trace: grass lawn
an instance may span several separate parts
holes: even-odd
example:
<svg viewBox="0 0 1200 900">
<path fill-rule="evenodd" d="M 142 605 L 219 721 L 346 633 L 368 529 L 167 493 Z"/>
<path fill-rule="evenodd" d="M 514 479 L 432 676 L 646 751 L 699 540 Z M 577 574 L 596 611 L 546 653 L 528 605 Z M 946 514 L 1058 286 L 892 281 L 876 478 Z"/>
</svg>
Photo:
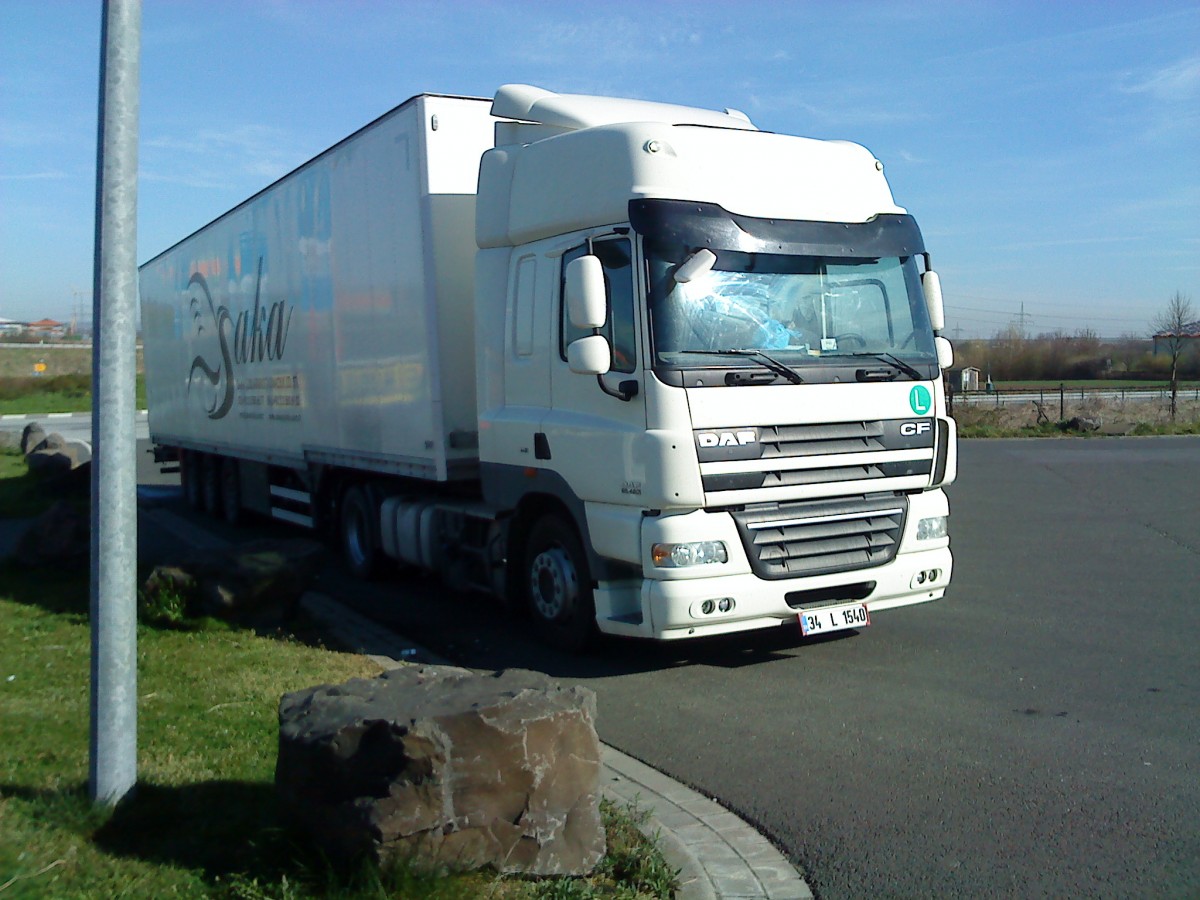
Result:
<svg viewBox="0 0 1200 900">
<path fill-rule="evenodd" d="M 91 375 L 71 374 L 44 378 L 0 378 L 0 414 L 36 414 L 70 412 L 90 412 L 92 408 Z M 140 373 L 136 376 L 135 391 L 135 402 L 138 409 L 146 409 L 146 401 L 144 376 Z"/>
<path fill-rule="evenodd" d="M 603 804 L 610 851 L 595 874 L 586 879 L 531 879 L 482 873 L 454 875 L 405 869 L 337 873 L 280 820 L 272 780 L 277 743 L 276 707 L 281 693 L 313 685 L 376 675 L 379 667 L 362 656 L 340 653 L 209 622 L 189 631 L 138 626 L 139 783 L 135 795 L 110 816 L 91 808 L 87 798 L 90 645 L 85 574 L 59 571 L 33 573 L 0 567 L 0 856 L 0 894 L 3 898 L 214 897 L 247 898 L 347 897 L 500 898 L 670 897 L 675 875 L 637 830 L 631 812 Z"/>
<path fill-rule="evenodd" d="M 11 568 L 0 570 L 0 734 L 0 881 L 6 897 L 208 896 L 215 893 L 238 897 L 237 884 L 256 878 L 278 887 L 299 856 L 275 815 L 272 785 L 276 735 L 276 704 L 281 693 L 309 685 L 377 674 L 378 668 L 366 659 L 219 627 L 185 631 L 138 628 L 139 787 L 135 798 L 111 818 L 93 810 L 87 799 L 90 646 L 86 573 L 54 571 L 27 572 Z"/>
<path fill-rule="evenodd" d="M 453 874 L 398 868 L 336 872 L 284 822 L 276 808 L 273 780 L 278 735 L 277 703 L 284 692 L 378 674 L 380 668 L 365 657 L 331 651 L 284 636 L 265 636 L 207 619 L 182 628 L 138 627 L 138 785 L 135 794 L 112 815 L 92 809 L 87 797 L 89 722 L 90 637 L 87 571 L 57 569 L 30 571 L 0 562 L 0 900 L 19 898 L 198 897 L 240 898 L 373 897 L 522 900 L 529 898 L 647 898 L 672 896 L 676 878 L 656 848 L 638 832 L 634 811 L 602 805 L 610 851 L 595 873 L 587 879 L 529 879 L 485 873 Z M 44 505 L 19 455 L 0 453 L 0 516 L 33 515 Z"/>
</svg>

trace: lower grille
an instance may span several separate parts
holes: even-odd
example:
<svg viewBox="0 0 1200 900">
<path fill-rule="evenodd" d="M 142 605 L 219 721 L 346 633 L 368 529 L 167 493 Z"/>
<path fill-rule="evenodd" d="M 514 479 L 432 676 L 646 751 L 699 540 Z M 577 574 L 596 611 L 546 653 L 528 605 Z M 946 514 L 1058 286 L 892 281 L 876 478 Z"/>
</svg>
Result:
<svg viewBox="0 0 1200 900">
<path fill-rule="evenodd" d="M 755 575 L 766 580 L 820 575 L 884 565 L 893 559 L 898 551 L 908 507 L 906 496 L 782 505 L 768 509 L 741 511 L 733 515 Z"/>
</svg>

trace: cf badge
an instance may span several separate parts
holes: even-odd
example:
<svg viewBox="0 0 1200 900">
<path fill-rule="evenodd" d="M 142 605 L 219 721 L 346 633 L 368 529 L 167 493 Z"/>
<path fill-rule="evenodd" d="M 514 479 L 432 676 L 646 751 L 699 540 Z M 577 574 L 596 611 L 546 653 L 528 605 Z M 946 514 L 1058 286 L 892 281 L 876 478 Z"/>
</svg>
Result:
<svg viewBox="0 0 1200 900">
<path fill-rule="evenodd" d="M 901 423 L 899 430 L 901 435 L 910 437 L 927 434 L 932 431 L 933 425 L 932 420 L 920 420 L 916 421 L 908 421 Z"/>
</svg>

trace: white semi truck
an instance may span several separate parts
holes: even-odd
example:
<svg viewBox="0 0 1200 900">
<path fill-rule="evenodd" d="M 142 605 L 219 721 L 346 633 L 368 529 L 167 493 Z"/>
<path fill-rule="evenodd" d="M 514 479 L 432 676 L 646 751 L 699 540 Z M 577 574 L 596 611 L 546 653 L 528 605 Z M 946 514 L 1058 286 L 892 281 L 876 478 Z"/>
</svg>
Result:
<svg viewBox="0 0 1200 900">
<path fill-rule="evenodd" d="M 384 557 L 438 572 L 455 588 L 482 590 L 526 606 L 546 639 L 578 648 L 595 632 L 664 640 L 794 624 L 807 634 L 864 626 L 875 611 L 942 598 L 952 573 L 944 486 L 956 477 L 956 431 L 945 404 L 940 374 L 951 364 L 939 284 L 915 220 L 895 204 L 880 162 L 861 145 L 759 132 L 746 115 L 505 85 L 489 100 L 423 93 L 398 106 L 140 267 L 140 290 L 151 435 L 162 459 L 178 459 L 187 500 L 232 521 L 248 510 L 333 533 L 355 575 L 370 576 Z"/>
</svg>

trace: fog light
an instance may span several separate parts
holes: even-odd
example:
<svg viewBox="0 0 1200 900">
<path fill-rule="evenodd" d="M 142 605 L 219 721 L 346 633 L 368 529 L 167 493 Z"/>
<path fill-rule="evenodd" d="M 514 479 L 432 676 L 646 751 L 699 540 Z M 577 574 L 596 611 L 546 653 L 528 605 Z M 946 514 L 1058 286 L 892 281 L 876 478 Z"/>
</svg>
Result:
<svg viewBox="0 0 1200 900">
<path fill-rule="evenodd" d="M 652 545 L 651 557 L 656 567 L 670 568 L 687 567 L 727 562 L 728 556 L 725 544 L 720 541 L 702 541 L 685 543 L 661 543 Z"/>
<path fill-rule="evenodd" d="M 947 516 L 934 517 L 921 519 L 918 523 L 916 535 L 916 540 L 931 540 L 947 537 Z"/>
<path fill-rule="evenodd" d="M 734 607 L 735 603 L 733 599 L 727 597 L 725 598 L 721 598 L 718 603 L 718 609 L 723 613 L 729 613 Z"/>
<path fill-rule="evenodd" d="M 910 582 L 910 588 L 915 590 L 923 586 L 932 586 L 941 576 L 941 569 L 932 569 L 917 572 L 912 578 Z"/>
<path fill-rule="evenodd" d="M 707 599 L 701 605 L 701 612 L 705 615 L 709 615 L 713 613 L 716 605 L 712 599 Z"/>
</svg>

